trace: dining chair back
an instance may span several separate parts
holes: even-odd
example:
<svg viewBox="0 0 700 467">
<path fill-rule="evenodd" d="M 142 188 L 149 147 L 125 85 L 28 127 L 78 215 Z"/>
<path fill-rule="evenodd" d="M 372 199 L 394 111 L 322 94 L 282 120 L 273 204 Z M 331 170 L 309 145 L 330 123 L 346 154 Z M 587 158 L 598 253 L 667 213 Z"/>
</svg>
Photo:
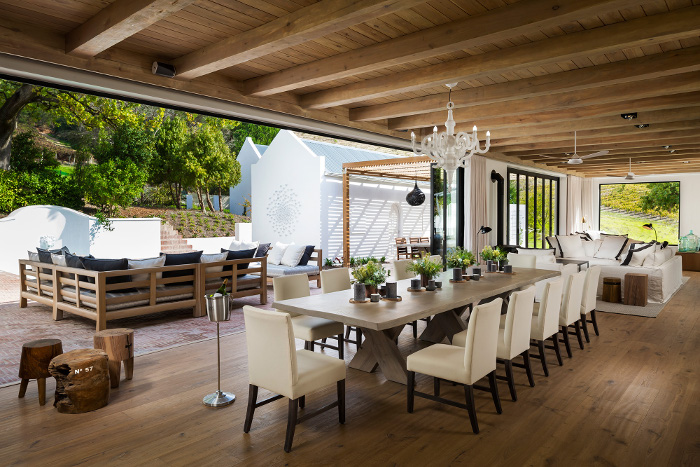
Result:
<svg viewBox="0 0 700 467">
<path fill-rule="evenodd" d="M 395 239 L 395 243 L 398 245 L 406 244 L 406 239 L 404 238 L 398 237 L 396 238 Z"/>
<path fill-rule="evenodd" d="M 499 358 L 508 359 L 512 359 L 529 349 L 531 325 L 535 292 L 534 285 L 522 290 L 511 294 L 506 315 L 503 335 L 502 352 L 499 352 Z"/>
<path fill-rule="evenodd" d="M 564 280 L 559 278 L 545 284 L 543 299 L 539 306 L 539 311 L 536 320 L 537 325 L 534 328 L 530 338 L 540 340 L 544 340 L 558 332 L 558 325 L 564 285 Z"/>
<path fill-rule="evenodd" d="M 585 314 L 596 309 L 597 291 L 599 283 L 599 279 L 601 272 L 601 266 L 597 265 L 588 268 L 587 271 L 584 286 L 584 290 L 581 310 L 581 314 Z"/>
<path fill-rule="evenodd" d="M 396 248 L 396 259 L 407 258 L 405 259 L 411 258 L 411 254 L 406 243 L 406 238 L 395 238 Z"/>
<path fill-rule="evenodd" d="M 421 243 L 421 238 L 419 237 L 409 237 L 409 243 L 413 244 L 417 243 Z"/>
<path fill-rule="evenodd" d="M 274 301 L 279 301 L 310 296 L 310 291 L 308 277 L 306 274 L 296 274 L 294 275 L 281 276 L 273 278 Z M 293 317 L 297 316 L 300 314 L 292 313 L 288 313 Z"/>
<path fill-rule="evenodd" d="M 568 326 L 580 319 L 580 313 L 586 275 L 588 271 L 584 270 L 574 274 L 569 277 L 564 290 L 562 307 L 560 313 L 559 326 Z"/>
<path fill-rule="evenodd" d="M 349 268 L 334 268 L 336 269 L 322 270 L 320 273 L 321 279 L 322 293 L 328 293 L 345 290 L 349 290 L 352 286 L 350 276 Z"/>
<path fill-rule="evenodd" d="M 471 314 L 465 344 L 464 365 L 471 383 L 475 382 L 496 369 L 496 356 L 497 352 L 499 323 L 502 304 L 502 299 L 498 298 L 488 303 L 476 306 Z"/>
<path fill-rule="evenodd" d="M 529 268 L 533 269 L 536 268 L 536 255 L 519 254 L 513 253 L 508 253 L 507 259 L 509 264 L 514 267 L 521 268 Z"/>
<path fill-rule="evenodd" d="M 407 271 L 406 268 L 414 261 L 410 259 L 405 259 L 403 260 L 397 260 L 393 262 L 395 273 L 395 279 L 400 280 L 412 278 L 416 277 L 414 273 Z"/>
<path fill-rule="evenodd" d="M 292 397 L 292 388 L 297 382 L 297 358 L 295 342 L 290 314 L 266 310 L 250 306 L 243 307 L 246 332 L 248 361 L 249 383 L 288 397 Z"/>
</svg>

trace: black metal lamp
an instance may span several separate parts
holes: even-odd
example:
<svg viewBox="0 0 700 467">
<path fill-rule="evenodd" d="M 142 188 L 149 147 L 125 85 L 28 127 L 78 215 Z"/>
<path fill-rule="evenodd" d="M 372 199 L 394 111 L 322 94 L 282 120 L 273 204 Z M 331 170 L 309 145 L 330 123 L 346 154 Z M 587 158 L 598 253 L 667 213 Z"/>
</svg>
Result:
<svg viewBox="0 0 700 467">
<path fill-rule="evenodd" d="M 646 223 L 648 224 L 643 224 L 643 226 L 642 227 L 648 230 L 653 230 L 655 234 L 655 240 L 658 244 L 658 235 L 656 229 L 654 228 L 652 223 Z"/>
<path fill-rule="evenodd" d="M 483 226 L 483 224 L 478 231 L 477 234 L 481 234 L 483 235 L 487 234 L 492 231 L 492 228 L 487 226 Z M 477 251 L 477 261 L 479 265 L 480 263 L 480 251 Z"/>
<path fill-rule="evenodd" d="M 425 195 L 423 191 L 418 188 L 417 184 L 417 180 L 415 183 L 414 189 L 407 194 L 406 199 L 407 203 L 412 206 L 418 206 L 423 204 L 425 200 Z"/>
</svg>

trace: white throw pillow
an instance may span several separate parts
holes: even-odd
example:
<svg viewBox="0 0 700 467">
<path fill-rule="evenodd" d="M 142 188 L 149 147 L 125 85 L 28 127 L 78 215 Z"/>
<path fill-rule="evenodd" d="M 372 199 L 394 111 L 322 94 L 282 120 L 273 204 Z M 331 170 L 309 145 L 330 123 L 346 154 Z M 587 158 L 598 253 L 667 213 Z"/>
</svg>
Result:
<svg viewBox="0 0 700 467">
<path fill-rule="evenodd" d="M 271 249 L 268 256 L 268 264 L 280 265 L 283 257 L 286 250 L 291 244 L 284 244 L 276 241 L 274 248 Z"/>
<path fill-rule="evenodd" d="M 210 263 L 223 261 L 227 260 L 228 252 L 221 252 L 223 253 L 203 254 L 202 255 L 199 262 L 203 263 Z M 223 265 L 219 265 L 221 266 L 208 267 L 205 272 L 209 273 L 222 272 L 223 270 Z"/>
<path fill-rule="evenodd" d="M 234 240 L 228 249 L 231 251 L 237 251 L 253 249 L 257 249 L 259 242 L 245 242 Z"/>
<path fill-rule="evenodd" d="M 627 255 L 622 263 L 623 266 L 637 267 L 642 266 L 647 258 L 654 255 L 655 249 L 653 244 L 635 244 L 631 246 Z"/>
<path fill-rule="evenodd" d="M 291 244 L 286 249 L 280 263 L 285 266 L 294 267 L 298 265 L 306 249 L 306 245 L 299 245 Z"/>
<path fill-rule="evenodd" d="M 582 244 L 586 257 L 594 257 L 601 245 L 602 241 L 598 239 L 596 240 L 588 241 L 584 241 Z"/>
<path fill-rule="evenodd" d="M 555 249 L 531 249 L 517 248 L 518 255 L 519 254 L 536 256 L 536 262 L 543 263 L 556 263 L 555 253 Z"/>
<path fill-rule="evenodd" d="M 558 234 L 556 237 L 560 247 L 561 252 L 563 257 L 568 258 L 578 258 L 585 257 L 586 255 L 582 244 L 583 242 L 579 235 L 560 236 Z"/>
<path fill-rule="evenodd" d="M 595 258 L 604 259 L 618 259 L 628 241 L 627 236 L 602 236 L 602 242 L 600 247 L 594 255 Z"/>
<path fill-rule="evenodd" d="M 36 262 L 39 262 L 39 257 L 37 252 L 28 251 L 28 260 Z"/>
<path fill-rule="evenodd" d="M 561 257 L 561 250 L 559 244 L 555 236 L 549 236 L 551 237 L 546 237 L 547 243 L 548 241 L 549 246 L 555 250 L 555 256 L 557 257 Z"/>
<path fill-rule="evenodd" d="M 159 267 L 163 267 L 165 264 L 166 257 L 167 256 L 163 255 L 158 257 L 153 258 L 141 259 L 136 260 L 128 259 L 128 269 L 142 269 Z M 134 274 L 130 276 L 132 281 L 144 281 L 150 279 L 150 274 Z M 162 273 L 158 272 L 160 273 L 156 273 L 156 278 L 158 279 L 162 278 Z"/>
<path fill-rule="evenodd" d="M 55 265 L 66 267 L 67 266 L 66 262 L 66 258 L 64 255 L 54 254 L 52 252 L 51 257 L 52 263 Z"/>
</svg>

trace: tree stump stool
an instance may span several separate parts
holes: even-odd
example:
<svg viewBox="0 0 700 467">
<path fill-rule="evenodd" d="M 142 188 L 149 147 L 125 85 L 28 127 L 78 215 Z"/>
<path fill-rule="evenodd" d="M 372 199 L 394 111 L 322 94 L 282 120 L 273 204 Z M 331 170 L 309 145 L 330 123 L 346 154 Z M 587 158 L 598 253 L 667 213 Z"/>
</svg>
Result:
<svg viewBox="0 0 700 467">
<path fill-rule="evenodd" d="M 605 277 L 603 280 L 603 287 L 602 300 L 606 302 L 617 303 L 621 303 L 621 279 L 612 277 Z"/>
<path fill-rule="evenodd" d="M 109 370 L 111 386 L 113 388 L 119 387 L 121 368 L 121 362 L 124 361 L 125 373 L 126 380 L 131 380 L 133 376 L 134 350 L 133 344 L 134 340 L 134 330 L 125 328 L 118 328 L 116 329 L 109 329 L 97 332 L 94 336 L 94 348 L 106 351 L 109 362 Z"/>
<path fill-rule="evenodd" d="M 40 339 L 23 344 L 19 369 L 19 376 L 21 380 L 20 388 L 18 397 L 23 399 L 30 379 L 37 379 L 39 399 L 40 405 L 45 405 L 46 399 L 46 378 L 51 376 L 48 369 L 50 363 L 53 358 L 63 353 L 61 340 L 57 339 Z"/>
<path fill-rule="evenodd" d="M 625 305 L 640 306 L 646 306 L 647 302 L 647 294 L 648 274 L 628 273 L 625 276 L 625 284 L 624 303 Z"/>
<path fill-rule="evenodd" d="M 49 365 L 49 371 L 56 380 L 56 391 L 54 405 L 59 412 L 76 414 L 96 410 L 108 404 L 110 387 L 107 355 L 103 350 L 89 349 L 80 349 L 68 352 L 54 358 Z"/>
</svg>

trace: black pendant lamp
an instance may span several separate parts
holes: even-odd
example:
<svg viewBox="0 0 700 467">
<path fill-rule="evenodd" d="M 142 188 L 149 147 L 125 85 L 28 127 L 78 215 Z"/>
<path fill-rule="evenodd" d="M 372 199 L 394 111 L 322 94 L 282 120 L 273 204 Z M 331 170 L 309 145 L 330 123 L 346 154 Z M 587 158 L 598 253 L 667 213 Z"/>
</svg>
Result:
<svg viewBox="0 0 700 467">
<path fill-rule="evenodd" d="M 417 185 L 417 180 L 415 183 L 414 189 L 407 194 L 406 199 L 407 203 L 412 206 L 418 206 L 423 204 L 425 200 L 425 195 L 423 191 L 419 189 Z"/>
</svg>

